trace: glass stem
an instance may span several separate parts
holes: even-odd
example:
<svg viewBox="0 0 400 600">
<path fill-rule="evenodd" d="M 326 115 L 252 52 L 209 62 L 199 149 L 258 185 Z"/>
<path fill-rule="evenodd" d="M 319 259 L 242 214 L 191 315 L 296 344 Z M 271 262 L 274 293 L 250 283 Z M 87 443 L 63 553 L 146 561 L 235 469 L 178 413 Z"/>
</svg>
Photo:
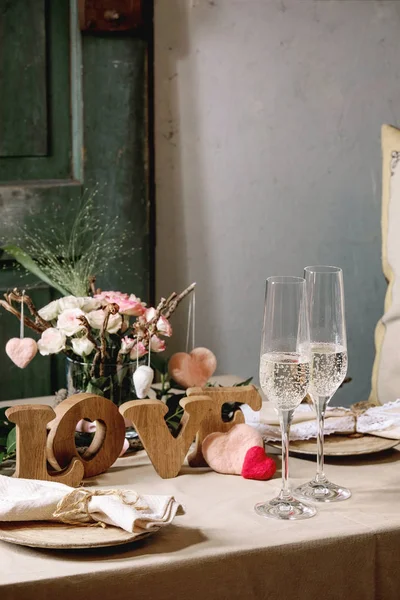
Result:
<svg viewBox="0 0 400 600">
<path fill-rule="evenodd" d="M 289 442 L 290 426 L 292 421 L 294 410 L 286 410 L 284 411 L 280 411 L 280 421 L 282 444 L 282 487 L 279 496 L 280 499 L 285 500 L 289 499 L 291 496 L 289 484 Z"/>
<path fill-rule="evenodd" d="M 325 414 L 327 405 L 329 398 L 327 397 L 319 397 L 315 403 L 315 407 L 317 415 L 317 425 L 318 429 L 317 434 L 317 471 L 315 477 L 315 482 L 320 483 L 324 483 L 326 479 L 324 472 L 324 426 Z"/>
</svg>

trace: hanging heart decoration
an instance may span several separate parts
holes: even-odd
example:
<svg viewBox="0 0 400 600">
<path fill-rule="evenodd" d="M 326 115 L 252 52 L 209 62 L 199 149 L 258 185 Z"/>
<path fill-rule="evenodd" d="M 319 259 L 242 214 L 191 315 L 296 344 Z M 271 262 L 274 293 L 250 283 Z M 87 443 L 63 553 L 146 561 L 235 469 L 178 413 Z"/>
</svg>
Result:
<svg viewBox="0 0 400 600">
<path fill-rule="evenodd" d="M 180 352 L 172 355 L 169 361 L 168 367 L 169 373 L 173 380 L 185 388 L 194 387 L 203 387 L 214 373 L 217 366 L 217 361 L 215 356 L 209 349 L 202 347 L 195 348 L 189 353 Z"/>
<path fill-rule="evenodd" d="M 141 365 L 135 371 L 133 375 L 133 381 L 135 388 L 136 394 L 139 399 L 142 399 L 147 397 L 154 379 L 154 373 L 153 369 L 149 366 Z"/>
<path fill-rule="evenodd" d="M 7 343 L 5 348 L 6 352 L 9 357 L 18 367 L 22 369 L 26 367 L 36 355 L 38 350 L 36 341 L 31 338 L 11 338 Z"/>
</svg>

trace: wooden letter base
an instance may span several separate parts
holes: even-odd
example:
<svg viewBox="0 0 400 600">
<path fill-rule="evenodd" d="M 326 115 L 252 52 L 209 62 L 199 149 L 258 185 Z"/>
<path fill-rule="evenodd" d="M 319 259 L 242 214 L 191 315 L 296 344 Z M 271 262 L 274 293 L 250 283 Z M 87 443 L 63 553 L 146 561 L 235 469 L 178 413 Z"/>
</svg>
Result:
<svg viewBox="0 0 400 600">
<path fill-rule="evenodd" d="M 187 397 L 179 402 L 184 410 L 179 434 L 176 438 L 171 434 L 164 418 L 168 408 L 159 400 L 133 400 L 122 405 L 119 410 L 110 400 L 90 393 L 77 394 L 60 403 L 55 409 L 42 405 L 22 405 L 9 408 L 6 413 L 8 419 L 16 424 L 17 452 L 15 477 L 54 481 L 77 487 L 84 478 L 96 476 L 107 470 L 119 456 L 124 441 L 125 431 L 124 416 L 132 422 L 155 469 L 162 478 L 171 478 L 177 476 L 192 443 L 196 437 L 195 451 L 188 457 L 190 467 L 206 466 L 201 450 L 202 441 L 211 432 L 228 432 L 235 424 L 244 422 L 244 415 L 238 410 L 231 422 L 223 422 L 221 414 L 222 404 L 237 402 L 248 404 L 254 410 L 261 410 L 261 398 L 255 387 L 250 385 L 245 387 L 219 388 L 192 388 L 187 391 Z M 96 433 L 90 446 L 82 456 L 78 454 L 75 444 L 75 426 L 84 417 L 96 422 Z M 55 470 L 49 473 L 48 464 Z"/>
</svg>

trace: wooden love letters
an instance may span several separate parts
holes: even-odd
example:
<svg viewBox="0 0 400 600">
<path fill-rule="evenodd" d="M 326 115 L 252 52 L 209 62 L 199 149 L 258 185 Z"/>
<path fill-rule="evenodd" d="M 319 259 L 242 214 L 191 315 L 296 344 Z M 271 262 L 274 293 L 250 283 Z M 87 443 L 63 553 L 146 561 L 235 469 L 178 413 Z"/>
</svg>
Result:
<svg viewBox="0 0 400 600">
<path fill-rule="evenodd" d="M 164 418 L 167 411 L 166 405 L 158 400 L 133 400 L 122 405 L 119 409 L 107 399 L 90 393 L 77 394 L 66 399 L 53 409 L 45 405 L 22 405 L 9 408 L 6 413 L 8 419 L 16 424 L 17 452 L 16 477 L 54 481 L 77 487 L 83 479 L 95 476 L 107 470 L 119 456 L 125 437 L 125 418 L 132 422 L 155 469 L 163 479 L 177 476 L 193 441 L 196 437 L 195 451 L 188 457 L 190 466 L 206 466 L 201 450 L 202 441 L 210 432 L 228 432 L 235 424 L 244 422 L 243 414 L 238 410 L 231 422 L 223 422 L 221 415 L 222 405 L 228 402 L 238 402 L 247 404 L 254 410 L 261 410 L 261 398 L 255 387 L 251 385 L 242 387 L 208 388 L 192 388 L 187 391 L 187 397 L 179 402 L 184 410 L 179 433 L 175 438 L 170 432 Z M 96 432 L 92 442 L 83 455 L 78 454 L 75 444 L 75 425 L 84 417 L 96 422 Z M 53 470 L 49 470 L 48 463 Z"/>
</svg>

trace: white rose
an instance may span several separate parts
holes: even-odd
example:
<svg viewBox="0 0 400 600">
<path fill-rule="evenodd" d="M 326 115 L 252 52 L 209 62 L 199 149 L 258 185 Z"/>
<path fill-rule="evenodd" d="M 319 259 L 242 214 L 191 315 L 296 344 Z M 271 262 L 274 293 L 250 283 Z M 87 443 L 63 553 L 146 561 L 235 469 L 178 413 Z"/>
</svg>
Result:
<svg viewBox="0 0 400 600">
<path fill-rule="evenodd" d="M 90 297 L 86 297 L 82 298 L 83 302 L 80 308 L 85 312 L 90 312 L 94 310 L 99 309 L 101 306 L 101 301 L 97 299 Z"/>
<path fill-rule="evenodd" d="M 86 336 L 79 338 L 72 338 L 71 340 L 72 346 L 74 353 L 80 356 L 87 356 L 93 352 L 95 346 Z"/>
<path fill-rule="evenodd" d="M 64 311 L 64 310 L 76 308 L 81 308 L 84 303 L 84 298 L 72 296 L 73 295 L 69 296 L 66 296 L 62 298 L 58 301 L 60 310 L 59 311 L 60 313 Z"/>
<path fill-rule="evenodd" d="M 100 329 L 102 328 L 105 316 L 105 312 L 101 309 L 87 313 L 86 317 L 91 327 L 95 329 Z M 110 315 L 108 322 L 107 328 L 107 332 L 112 334 L 118 332 L 122 325 L 122 316 L 118 313 L 114 315 Z"/>
<path fill-rule="evenodd" d="M 59 316 L 57 322 L 57 328 L 61 330 L 65 335 L 70 336 L 74 335 L 85 328 L 82 323 L 78 318 L 80 316 L 85 316 L 83 312 L 80 308 L 70 308 L 63 311 Z"/>
<path fill-rule="evenodd" d="M 41 338 L 37 343 L 39 351 L 41 355 L 45 355 L 54 354 L 59 352 L 65 348 L 66 337 L 62 332 L 55 328 L 47 328 L 42 334 Z"/>
<path fill-rule="evenodd" d="M 56 318 L 60 312 L 59 304 L 59 300 L 54 300 L 47 305 L 42 308 L 38 311 L 39 316 L 43 319 L 47 321 L 50 321 Z"/>
</svg>

